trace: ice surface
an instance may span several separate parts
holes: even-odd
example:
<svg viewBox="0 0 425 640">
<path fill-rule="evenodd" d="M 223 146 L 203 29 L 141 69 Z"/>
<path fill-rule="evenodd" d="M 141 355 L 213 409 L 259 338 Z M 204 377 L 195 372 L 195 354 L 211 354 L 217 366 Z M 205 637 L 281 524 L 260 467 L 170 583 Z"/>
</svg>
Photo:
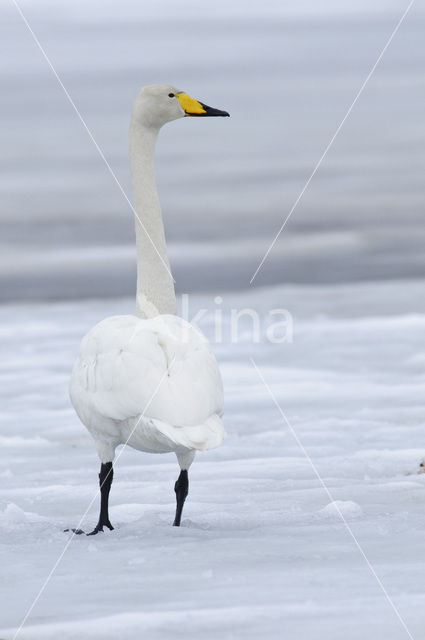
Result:
<svg viewBox="0 0 425 640">
<path fill-rule="evenodd" d="M 248 2 L 241 0 L 205 2 L 186 0 L 183 7 L 173 0 L 120 0 L 118 11 L 114 0 L 75 0 L 71 2 L 20 0 L 21 7 L 95 138 L 127 193 L 131 194 L 127 139 L 131 105 L 141 85 L 166 81 L 230 112 L 231 119 L 187 119 L 167 125 L 160 135 L 157 152 L 157 177 L 173 271 L 179 292 L 245 288 L 270 243 L 286 217 L 409 2 L 405 0 L 313 0 Z M 134 222 L 132 213 L 11 2 L 0 2 L 2 97 L 0 104 L 3 160 L 0 175 L 0 284 L 3 296 L 14 300 L 128 295 L 134 290 Z M 256 284 L 331 282 L 421 277 L 425 272 L 423 178 L 425 172 L 424 73 L 425 62 L 424 31 L 425 5 L 415 2 L 281 235 L 256 279 Z"/>
<path fill-rule="evenodd" d="M 170 638 L 234 639 L 283 638 L 303 640 L 401 640 L 408 637 L 337 513 L 340 509 L 415 639 L 422 639 L 425 620 L 424 578 L 425 475 L 415 473 L 425 452 L 423 396 L 424 382 L 425 283 L 418 281 L 316 288 L 308 287 L 268 288 L 223 298 L 224 343 L 214 345 L 223 373 L 226 392 L 225 424 L 229 435 L 222 448 L 198 455 L 190 474 L 190 492 L 180 530 L 171 526 L 174 513 L 173 485 L 179 471 L 173 455 L 155 456 L 126 449 L 117 463 L 111 497 L 111 519 L 116 529 L 93 538 L 75 537 L 18 637 L 31 640 Z M 1 375 L 0 553 L 2 570 L 0 639 L 10 640 L 70 537 L 62 529 L 76 525 L 96 492 L 98 463 L 93 443 L 73 412 L 66 393 L 69 374 L 80 336 L 105 315 L 133 311 L 133 299 L 116 300 L 4 306 L 0 310 L 2 348 Z M 263 314 L 276 305 L 288 308 L 294 316 L 294 343 L 253 345 L 247 337 L 236 345 L 228 341 L 228 310 L 232 306 L 255 306 Z M 332 495 L 328 497 L 248 358 L 253 357 Z M 201 325 L 210 338 L 215 337 L 212 307 Z M 97 500 L 82 525 L 87 529 L 97 522 Z M 207 298 L 198 297 L 192 307 L 207 306 Z"/>
</svg>

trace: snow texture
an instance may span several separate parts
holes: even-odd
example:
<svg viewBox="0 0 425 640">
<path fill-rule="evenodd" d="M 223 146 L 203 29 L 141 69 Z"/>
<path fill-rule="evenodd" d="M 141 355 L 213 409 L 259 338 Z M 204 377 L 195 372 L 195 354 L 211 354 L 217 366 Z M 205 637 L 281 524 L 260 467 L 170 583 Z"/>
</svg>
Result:
<svg viewBox="0 0 425 640">
<path fill-rule="evenodd" d="M 223 343 L 213 345 L 224 376 L 226 441 L 219 449 L 199 454 L 190 471 L 190 492 L 180 528 L 173 528 L 174 483 L 179 471 L 174 454 L 150 455 L 125 448 L 116 465 L 110 513 L 115 530 L 91 538 L 75 536 L 17 638 L 32 640 L 167 638 L 341 640 L 402 640 L 408 636 L 342 520 L 342 514 L 415 640 L 422 638 L 425 619 L 424 564 L 425 476 L 416 472 L 425 451 L 423 410 L 425 305 L 423 281 L 325 287 L 276 287 L 225 296 L 223 304 Z M 0 311 L 2 347 L 1 382 L 0 548 L 2 573 L 0 638 L 10 640 L 71 536 L 62 530 L 76 525 L 95 494 L 99 464 L 92 440 L 73 412 L 67 394 L 69 376 L 81 336 L 106 315 L 132 312 L 132 299 L 4 306 Z M 265 315 L 270 308 L 286 307 L 294 316 L 294 341 L 290 344 L 251 343 L 247 331 L 236 345 L 228 339 L 228 307 L 253 306 Z M 326 492 L 248 358 L 253 357 L 330 493 Z M 209 338 L 214 338 L 213 307 L 200 325 Z M 97 522 L 97 498 L 82 525 L 87 530 Z M 194 308 L 208 304 L 206 297 L 192 300 Z"/>
</svg>

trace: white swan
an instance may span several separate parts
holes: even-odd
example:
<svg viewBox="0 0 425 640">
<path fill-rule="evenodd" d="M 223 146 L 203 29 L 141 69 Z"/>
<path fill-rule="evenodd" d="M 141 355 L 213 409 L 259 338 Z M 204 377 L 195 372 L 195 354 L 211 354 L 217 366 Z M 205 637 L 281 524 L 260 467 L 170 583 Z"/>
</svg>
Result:
<svg viewBox="0 0 425 640">
<path fill-rule="evenodd" d="M 175 488 L 177 505 L 174 525 L 179 526 L 184 502 L 188 492 L 188 471 L 197 450 L 211 449 L 219 445 L 225 434 L 220 417 L 223 404 L 222 381 L 216 360 L 205 338 L 192 326 L 176 315 L 176 301 L 167 253 L 161 213 L 154 177 L 154 149 L 159 129 L 166 123 L 185 116 L 229 116 L 227 112 L 211 108 L 169 85 L 157 84 L 142 88 L 133 106 L 130 129 L 130 157 L 136 218 L 137 282 L 136 314 L 109 317 L 98 324 L 84 337 L 73 369 L 70 386 L 71 401 L 79 417 L 94 438 L 101 463 L 99 478 L 101 493 L 101 504 L 99 522 L 89 536 L 102 531 L 104 526 L 113 529 L 108 517 L 108 500 L 113 474 L 112 465 L 117 445 L 126 444 L 139 450 L 154 453 L 175 452 L 181 469 Z"/>
</svg>

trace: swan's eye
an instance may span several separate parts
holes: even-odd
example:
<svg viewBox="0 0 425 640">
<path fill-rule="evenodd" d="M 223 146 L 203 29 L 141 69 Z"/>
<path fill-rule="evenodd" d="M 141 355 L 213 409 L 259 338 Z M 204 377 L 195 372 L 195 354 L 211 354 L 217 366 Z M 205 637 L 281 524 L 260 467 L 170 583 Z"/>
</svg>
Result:
<svg viewBox="0 0 425 640">
<path fill-rule="evenodd" d="M 175 97 L 175 94 L 174 93 L 170 93 L 167 95 L 171 98 Z"/>
</svg>

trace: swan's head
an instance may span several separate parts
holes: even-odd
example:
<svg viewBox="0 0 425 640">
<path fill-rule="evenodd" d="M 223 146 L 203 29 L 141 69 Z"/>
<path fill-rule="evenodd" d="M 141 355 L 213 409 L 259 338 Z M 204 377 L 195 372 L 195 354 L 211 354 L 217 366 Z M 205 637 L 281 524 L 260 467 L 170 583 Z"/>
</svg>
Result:
<svg viewBox="0 0 425 640">
<path fill-rule="evenodd" d="M 133 106 L 133 116 L 140 122 L 149 127 L 159 128 L 165 124 L 176 119 L 188 116 L 204 117 L 213 116 L 229 116 L 228 112 L 212 108 L 170 85 L 164 84 L 155 84 L 146 86 L 141 90 Z"/>
</svg>

